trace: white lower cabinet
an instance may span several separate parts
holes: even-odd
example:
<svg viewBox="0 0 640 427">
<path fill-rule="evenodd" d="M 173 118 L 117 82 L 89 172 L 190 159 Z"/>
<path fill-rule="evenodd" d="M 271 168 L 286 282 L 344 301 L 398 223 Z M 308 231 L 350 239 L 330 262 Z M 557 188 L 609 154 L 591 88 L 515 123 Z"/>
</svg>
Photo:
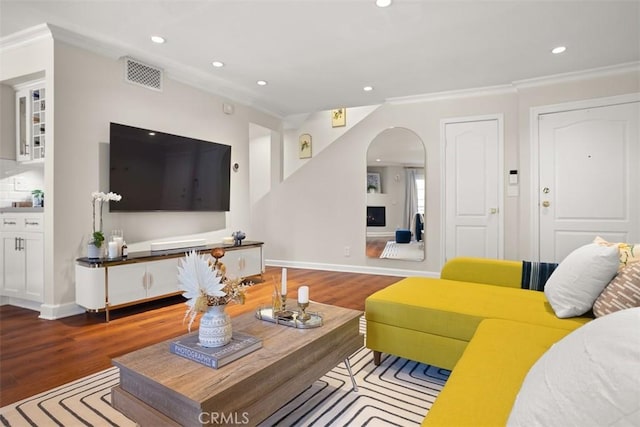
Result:
<svg viewBox="0 0 640 427">
<path fill-rule="evenodd" d="M 43 233 L 39 231 L 15 231 L 34 229 L 39 230 L 42 224 L 42 214 L 24 216 L 15 214 L 8 217 L 1 214 L 0 237 L 0 292 L 2 296 L 13 297 L 41 303 L 44 301 L 44 242 Z M 38 225 L 33 227 L 32 223 Z"/>
</svg>

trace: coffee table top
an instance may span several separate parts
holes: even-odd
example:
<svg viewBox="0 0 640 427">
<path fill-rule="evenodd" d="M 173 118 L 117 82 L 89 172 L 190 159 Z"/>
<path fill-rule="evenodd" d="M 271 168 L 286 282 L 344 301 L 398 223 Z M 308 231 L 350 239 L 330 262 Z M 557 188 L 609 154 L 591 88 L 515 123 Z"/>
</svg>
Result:
<svg viewBox="0 0 640 427">
<path fill-rule="evenodd" d="M 174 354 L 170 352 L 170 343 L 178 338 L 168 340 L 113 359 L 113 364 L 120 368 L 122 388 L 147 404 L 170 416 L 178 410 L 176 402 L 201 410 L 211 407 L 228 410 L 241 410 L 264 397 L 268 390 L 264 387 L 279 387 L 306 383 L 310 384 L 364 344 L 359 334 L 358 325 L 362 312 L 354 310 L 312 302 L 307 310 L 322 314 L 325 322 L 320 328 L 298 329 L 256 319 L 254 310 L 232 318 L 233 330 L 260 337 L 263 341 L 263 347 L 218 369 L 213 369 Z M 295 301 L 288 301 L 288 306 L 294 307 Z M 161 401 L 155 398 L 159 394 L 163 395 Z"/>
</svg>

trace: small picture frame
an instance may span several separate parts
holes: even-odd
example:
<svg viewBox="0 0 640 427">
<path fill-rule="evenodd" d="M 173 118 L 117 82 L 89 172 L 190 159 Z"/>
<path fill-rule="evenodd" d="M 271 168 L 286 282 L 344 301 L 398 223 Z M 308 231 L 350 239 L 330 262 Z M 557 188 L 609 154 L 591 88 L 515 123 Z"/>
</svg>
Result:
<svg viewBox="0 0 640 427">
<path fill-rule="evenodd" d="M 381 193 L 381 180 L 380 173 L 367 173 L 367 192 L 370 193 Z"/>
<path fill-rule="evenodd" d="M 341 127 L 346 126 L 346 108 L 338 108 L 340 109 L 335 109 L 331 111 L 331 115 L 332 127 Z"/>
<path fill-rule="evenodd" d="M 312 158 L 312 138 L 310 134 L 306 133 L 300 135 L 299 140 L 299 159 Z"/>
</svg>

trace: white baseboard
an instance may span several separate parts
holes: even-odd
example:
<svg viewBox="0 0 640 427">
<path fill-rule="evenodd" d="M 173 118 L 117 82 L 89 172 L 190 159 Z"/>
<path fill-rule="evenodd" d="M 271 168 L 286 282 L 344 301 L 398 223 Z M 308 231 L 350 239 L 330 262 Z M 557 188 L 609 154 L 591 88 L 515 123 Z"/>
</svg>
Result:
<svg viewBox="0 0 640 427">
<path fill-rule="evenodd" d="M 39 318 L 50 320 L 54 320 L 66 317 L 68 317 L 84 313 L 85 309 L 79 306 L 74 303 L 65 303 L 56 305 L 42 304 L 40 307 L 40 314 Z"/>
<path fill-rule="evenodd" d="M 438 278 L 440 277 L 440 272 L 431 272 L 419 270 L 410 270 L 394 268 L 389 268 L 366 266 L 315 263 L 277 260 L 265 260 L 265 265 L 280 267 L 302 268 L 303 269 L 320 270 L 367 274 L 393 276 L 408 277 L 412 276 Z"/>
<path fill-rule="evenodd" d="M 2 305 L 6 304 L 23 308 L 35 311 L 40 311 L 41 303 L 33 301 L 23 299 L 9 296 L 2 296 Z"/>
</svg>

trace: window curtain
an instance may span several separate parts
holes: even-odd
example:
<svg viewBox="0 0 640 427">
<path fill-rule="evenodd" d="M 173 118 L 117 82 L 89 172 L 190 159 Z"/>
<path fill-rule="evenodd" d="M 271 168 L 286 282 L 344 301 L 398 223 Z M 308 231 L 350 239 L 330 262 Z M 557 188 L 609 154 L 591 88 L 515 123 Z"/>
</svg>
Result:
<svg viewBox="0 0 640 427">
<path fill-rule="evenodd" d="M 404 221 L 407 229 L 411 229 L 415 216 L 418 211 L 418 192 L 416 184 L 416 180 L 417 174 L 422 172 L 422 169 L 412 168 L 406 168 L 405 171 L 406 176 L 405 199 Z"/>
</svg>

